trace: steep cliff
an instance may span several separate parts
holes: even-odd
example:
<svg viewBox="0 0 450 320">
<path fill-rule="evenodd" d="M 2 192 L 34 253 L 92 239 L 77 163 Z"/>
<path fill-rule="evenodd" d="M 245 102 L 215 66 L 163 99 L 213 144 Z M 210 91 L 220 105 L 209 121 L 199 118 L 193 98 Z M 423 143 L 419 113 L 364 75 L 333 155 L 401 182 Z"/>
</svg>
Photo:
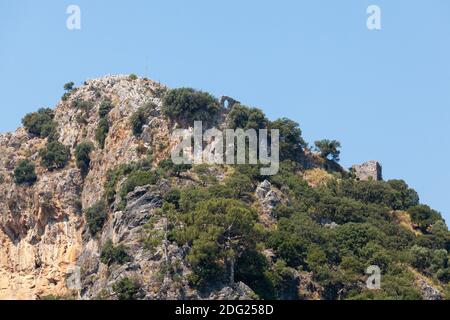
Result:
<svg viewBox="0 0 450 320">
<path fill-rule="evenodd" d="M 148 102 L 160 103 L 160 94 L 164 87 L 150 80 L 131 80 L 126 77 L 107 77 L 88 81 L 81 87 L 72 92 L 69 99 L 60 102 L 55 108 L 55 120 L 62 144 L 70 146 L 72 156 L 77 145 L 84 140 L 95 141 L 95 131 L 98 124 L 98 106 L 106 97 L 112 100 L 114 107 L 109 114 L 111 126 L 104 149 L 96 149 L 91 156 L 91 169 L 84 179 L 76 167 L 73 155 L 66 168 L 56 171 L 49 171 L 41 166 L 37 166 L 38 182 L 31 187 L 15 185 L 12 173 L 16 163 L 23 158 L 38 160 L 38 152 L 45 144 L 45 139 L 33 138 L 22 128 L 13 133 L 1 134 L 0 139 L 0 172 L 2 179 L 0 197 L 1 227 L 0 236 L 0 298 L 34 298 L 44 295 L 62 295 L 67 293 L 65 279 L 69 267 L 75 265 L 78 257 L 84 249 L 82 234 L 84 222 L 80 207 L 87 208 L 102 197 L 107 171 L 122 163 L 128 163 L 139 159 L 138 148 L 142 145 L 148 148 L 168 140 L 168 125 L 163 119 L 156 117 L 151 121 L 143 140 L 137 141 L 131 132 L 128 118 L 140 106 Z M 73 106 L 78 100 L 89 101 L 93 103 L 92 109 L 82 110 Z M 85 121 L 79 120 L 82 115 Z"/>
</svg>

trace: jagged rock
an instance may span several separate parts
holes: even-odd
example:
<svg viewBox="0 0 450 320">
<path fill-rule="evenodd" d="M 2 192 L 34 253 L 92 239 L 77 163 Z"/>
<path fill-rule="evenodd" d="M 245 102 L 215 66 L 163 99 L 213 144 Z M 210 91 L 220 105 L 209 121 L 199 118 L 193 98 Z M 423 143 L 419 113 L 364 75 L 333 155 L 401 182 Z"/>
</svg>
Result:
<svg viewBox="0 0 450 320">
<path fill-rule="evenodd" d="M 424 300 L 441 300 L 444 298 L 439 290 L 428 283 L 423 279 L 418 279 L 418 286 Z"/>
<path fill-rule="evenodd" d="M 268 180 L 264 180 L 257 188 L 256 190 L 256 194 L 259 199 L 263 199 L 270 190 L 271 186 L 270 182 Z"/>
<path fill-rule="evenodd" d="M 252 300 L 257 298 L 256 294 L 248 286 L 241 282 L 237 282 L 234 286 L 227 286 L 223 288 L 217 292 L 213 292 L 208 298 L 210 300 Z"/>
<path fill-rule="evenodd" d="M 265 180 L 259 184 L 256 189 L 255 192 L 256 197 L 262 208 L 263 213 L 271 216 L 275 207 L 280 204 L 286 202 L 281 191 L 273 187 L 269 181 Z M 272 218 L 276 218 L 273 215 Z"/>
</svg>

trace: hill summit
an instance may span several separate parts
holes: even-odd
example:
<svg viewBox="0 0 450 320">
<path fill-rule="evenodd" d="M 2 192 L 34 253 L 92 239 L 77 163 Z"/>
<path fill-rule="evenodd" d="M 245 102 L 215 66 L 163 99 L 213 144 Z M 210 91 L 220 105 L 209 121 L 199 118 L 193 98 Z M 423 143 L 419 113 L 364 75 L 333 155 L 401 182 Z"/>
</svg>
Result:
<svg viewBox="0 0 450 320">
<path fill-rule="evenodd" d="M 426 205 L 420 203 L 418 194 L 402 180 L 382 181 L 381 164 L 374 160 L 347 170 L 339 166 L 340 142 L 326 139 L 315 142 L 315 149 L 303 140 L 299 124 L 287 118 L 270 121 L 261 109 L 246 106 L 229 96 L 218 99 L 207 93 L 189 88 L 171 89 L 157 82 L 132 75 L 123 75 L 89 80 L 79 87 L 70 82 L 64 86 L 65 92 L 55 109 L 43 108 L 24 116 L 21 129 L 0 136 L 0 298 L 5 299 L 284 299 L 443 299 L 449 297 L 450 270 L 449 266 L 450 234 L 440 214 Z M 207 128 L 279 129 L 280 169 L 274 176 L 262 176 L 260 170 L 261 164 L 174 164 L 170 156 L 178 142 L 172 138 L 173 131 L 182 128 L 192 130 L 195 120 L 202 120 Z M 377 270 L 381 285 L 374 288 L 368 284 L 374 274 L 367 270 Z"/>
</svg>

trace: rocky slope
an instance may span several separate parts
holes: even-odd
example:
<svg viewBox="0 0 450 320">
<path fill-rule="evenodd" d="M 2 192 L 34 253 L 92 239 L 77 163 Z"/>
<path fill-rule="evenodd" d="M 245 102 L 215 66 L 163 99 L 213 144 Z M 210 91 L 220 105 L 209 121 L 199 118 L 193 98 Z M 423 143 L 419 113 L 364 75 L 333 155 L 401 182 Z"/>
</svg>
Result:
<svg viewBox="0 0 450 320">
<path fill-rule="evenodd" d="M 109 172 L 119 166 L 145 159 L 151 152 L 153 165 L 168 157 L 174 145 L 168 138 L 175 126 L 161 115 L 162 95 L 167 88 L 151 80 L 124 76 L 109 76 L 103 78 L 90 80 L 74 90 L 55 107 L 55 120 L 60 143 L 70 147 L 71 161 L 62 169 L 50 171 L 40 164 L 39 150 L 45 146 L 46 139 L 31 136 L 23 127 L 14 133 L 0 134 L 0 299 L 37 299 L 49 296 L 71 296 L 81 299 L 115 299 L 114 284 L 125 277 L 134 279 L 141 284 L 136 298 L 147 299 L 251 299 L 257 296 L 246 284 L 239 282 L 233 286 L 224 285 L 212 287 L 206 292 L 200 292 L 191 287 L 187 280 L 191 270 L 186 258 L 188 248 L 163 240 L 152 250 L 145 249 L 142 242 L 148 222 L 162 205 L 165 194 L 174 186 L 201 185 L 196 173 L 189 171 L 171 179 L 161 179 L 155 184 L 139 186 L 126 195 L 126 206 L 121 206 L 117 197 L 108 209 L 108 219 L 97 237 L 89 233 L 83 212 L 103 198 Z M 258 212 L 260 223 L 268 229 L 276 227 L 274 208 L 278 205 L 291 205 L 288 195 L 268 181 L 262 181 L 254 189 L 252 206 Z M 98 110 L 101 102 L 109 98 L 114 106 L 108 115 L 110 126 L 103 149 L 96 146 L 91 154 L 90 168 L 86 176 L 82 175 L 75 162 L 75 148 L 83 141 L 96 141 L 95 133 L 100 120 Z M 303 173 L 305 182 L 315 188 L 326 183 L 333 175 L 323 170 L 324 160 L 307 151 L 303 160 L 309 170 Z M 300 298 L 307 299 L 320 299 L 324 290 L 308 271 L 296 270 L 292 278 Z M 36 163 L 37 182 L 30 187 L 15 184 L 13 172 L 18 162 L 23 159 L 30 159 Z M 123 244 L 131 257 L 123 263 L 109 266 L 102 262 L 100 257 L 103 246 L 110 240 L 115 244 Z M 149 103 L 154 106 L 147 118 L 140 137 L 136 138 L 130 126 L 130 118 L 139 108 Z M 364 177 L 370 175 L 376 180 L 381 179 L 381 168 L 378 163 L 369 163 L 368 170 L 358 167 Z M 420 285 L 431 297 L 441 296 L 438 290 L 423 280 Z M 176 268 L 180 277 L 175 279 L 164 272 L 163 265 L 168 262 Z M 228 174 L 227 168 L 215 168 L 214 176 L 220 181 Z M 152 227 L 156 230 L 164 229 L 166 221 L 160 217 Z M 78 101 L 90 101 L 93 105 L 87 109 L 79 108 Z M 274 255 L 273 250 L 265 250 L 264 254 L 270 262 Z M 328 228 L 335 228 L 337 223 L 323 224 Z M 334 171 L 344 171 L 338 165 L 334 164 Z M 292 298 L 287 293 L 280 298 Z"/>
<path fill-rule="evenodd" d="M 31 138 L 22 127 L 13 133 L 1 134 L 0 139 L 0 172 L 2 179 L 0 194 L 1 229 L 0 234 L 0 298 L 20 298 L 31 299 L 50 294 L 61 295 L 68 293 L 65 281 L 67 273 L 71 266 L 76 265 L 78 257 L 86 249 L 83 243 L 82 234 L 84 223 L 78 201 L 85 208 L 99 200 L 102 195 L 107 171 L 119 164 L 136 160 L 140 157 L 136 149 L 143 143 L 146 148 L 168 140 L 168 125 L 161 119 L 156 117 L 151 121 L 142 142 L 136 141 L 129 128 L 128 117 L 140 106 L 149 101 L 160 103 L 159 93 L 164 87 L 149 80 L 140 80 L 132 81 L 125 77 L 107 77 L 99 79 L 87 81 L 85 85 L 75 90 L 68 100 L 60 102 L 54 111 L 61 143 L 71 147 L 72 156 L 77 144 L 85 140 L 95 141 L 95 132 L 98 122 L 98 115 L 95 109 L 106 96 L 116 105 L 109 115 L 112 125 L 103 150 L 94 151 L 91 157 L 91 169 L 84 182 L 72 158 L 69 165 L 60 171 L 50 172 L 39 166 L 37 168 L 38 182 L 31 187 L 19 187 L 13 182 L 12 172 L 16 163 L 26 157 L 37 160 L 39 151 L 45 144 L 45 140 L 38 138 Z M 80 123 L 76 117 L 84 112 L 72 106 L 76 100 L 86 100 L 94 102 L 95 107 L 87 113 L 85 123 Z"/>
<path fill-rule="evenodd" d="M 152 254 L 143 249 L 140 243 L 140 232 L 155 208 L 160 207 L 164 186 L 138 190 L 128 196 L 130 204 L 123 210 L 112 213 L 99 239 L 90 236 L 85 226 L 81 208 L 87 208 L 100 200 L 103 195 L 107 172 L 121 164 L 126 164 L 145 158 L 145 150 L 153 150 L 153 159 L 155 163 L 168 156 L 171 148 L 169 122 L 160 116 L 161 94 L 166 88 L 162 85 L 147 79 L 131 79 L 127 76 L 110 76 L 86 81 L 83 86 L 75 89 L 67 100 L 60 102 L 55 109 L 55 120 L 58 125 L 59 141 L 65 145 L 70 146 L 72 157 L 69 164 L 63 169 L 51 172 L 38 165 L 36 169 L 38 180 L 32 187 L 14 184 L 13 170 L 19 160 L 28 158 L 38 162 L 38 151 L 45 146 L 45 139 L 31 138 L 24 128 L 0 136 L 0 242 L 0 299 L 34 299 L 46 296 L 64 296 L 74 294 L 74 289 L 67 286 L 68 279 L 77 276 L 77 266 L 81 272 L 82 288 L 75 291 L 77 297 L 88 299 L 112 294 L 103 289 L 116 280 L 129 274 L 137 275 L 149 286 L 143 289 L 142 298 L 159 299 L 167 298 L 198 297 L 186 284 L 175 285 L 166 283 L 167 279 L 159 279 L 158 267 L 162 258 L 160 252 Z M 104 149 L 97 148 L 92 153 L 89 173 L 84 178 L 76 167 L 73 155 L 77 145 L 83 141 L 95 141 L 95 131 L 99 123 L 98 107 L 105 98 L 112 100 L 114 107 L 108 115 L 111 125 Z M 125 244 L 133 253 L 133 261 L 112 272 L 99 261 L 100 249 L 108 239 Z M 129 117 L 140 107 L 150 102 L 157 105 L 140 138 L 136 139 L 130 128 Z M 228 288 L 212 293 L 212 297 L 224 295 L 231 297 L 235 295 L 244 297 L 251 294 L 249 288 L 242 284 L 236 290 Z M 169 246 L 169 257 L 183 261 L 183 248 Z M 87 112 L 75 107 L 76 101 L 92 101 L 94 107 Z"/>
</svg>

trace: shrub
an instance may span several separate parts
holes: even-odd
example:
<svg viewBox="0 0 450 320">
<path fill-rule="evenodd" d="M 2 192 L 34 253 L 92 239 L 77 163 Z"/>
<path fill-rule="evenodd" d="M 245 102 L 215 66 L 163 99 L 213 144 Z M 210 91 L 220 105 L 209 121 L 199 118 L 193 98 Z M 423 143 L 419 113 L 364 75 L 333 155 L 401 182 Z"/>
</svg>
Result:
<svg viewBox="0 0 450 320">
<path fill-rule="evenodd" d="M 129 174 L 129 175 L 123 184 L 121 190 L 120 194 L 123 200 L 129 192 L 132 192 L 137 186 L 151 185 L 155 184 L 158 180 L 158 176 L 155 172 L 148 170 L 136 170 Z"/>
<path fill-rule="evenodd" d="M 99 145 L 102 150 L 104 147 L 106 138 L 109 132 L 109 121 L 105 118 L 101 118 L 103 119 L 100 119 L 97 127 L 95 133 L 95 138 Z"/>
<path fill-rule="evenodd" d="M 70 96 L 70 92 L 66 92 L 66 94 L 65 92 L 61 98 L 62 101 L 67 101 Z"/>
<path fill-rule="evenodd" d="M 101 262 L 109 266 L 110 265 L 114 263 L 122 264 L 126 262 L 130 261 L 130 257 L 127 253 L 125 248 L 123 245 L 115 246 L 113 244 L 112 240 L 108 240 L 105 244 L 102 249 L 100 258 Z"/>
<path fill-rule="evenodd" d="M 81 171 L 82 175 L 86 175 L 89 169 L 91 159 L 90 158 L 90 154 L 94 148 L 93 144 L 90 142 L 85 142 L 87 141 L 80 143 L 77 147 L 75 151 L 76 161 L 77 166 Z"/>
<path fill-rule="evenodd" d="M 192 165 L 186 164 L 181 164 L 177 165 L 173 163 L 174 162 L 170 159 L 163 159 L 158 165 L 158 172 L 163 175 L 166 176 L 174 176 L 179 177 L 181 173 L 186 171 L 190 169 Z"/>
<path fill-rule="evenodd" d="M 45 124 L 42 126 L 41 135 L 42 137 L 46 137 L 48 140 L 49 141 L 57 141 L 59 137 L 59 135 L 57 131 L 57 127 L 55 122 L 53 120 L 52 122 Z"/>
<path fill-rule="evenodd" d="M 35 165 L 31 162 L 28 160 L 22 160 L 20 161 L 19 161 L 14 171 L 14 175 L 15 181 L 18 184 L 26 184 L 31 185 L 35 183 L 37 179 L 37 177 L 35 171 Z"/>
<path fill-rule="evenodd" d="M 119 300 L 132 300 L 136 299 L 141 287 L 140 283 L 137 280 L 129 278 L 130 277 L 126 277 L 116 282 L 113 286 L 113 290 L 117 296 Z"/>
<path fill-rule="evenodd" d="M 22 123 L 29 134 L 33 135 L 32 136 L 44 138 L 49 136 L 56 131 L 56 125 L 53 121 L 54 115 L 54 111 L 48 108 L 40 108 L 37 112 L 29 113 L 22 119 Z"/>
<path fill-rule="evenodd" d="M 81 100 L 77 100 L 73 102 L 72 107 L 75 108 L 82 110 L 83 112 L 87 112 L 93 108 L 93 102 L 89 101 Z"/>
<path fill-rule="evenodd" d="M 70 157 L 70 151 L 69 147 L 65 146 L 57 141 L 53 141 L 49 143 L 48 142 L 47 146 L 39 151 L 39 154 L 41 158 L 41 162 L 43 166 L 50 170 L 59 169 L 64 168 L 68 161 Z"/>
<path fill-rule="evenodd" d="M 141 107 L 131 116 L 130 121 L 132 127 L 133 135 L 138 136 L 142 133 L 142 129 L 147 120 L 150 115 L 151 111 L 155 109 L 156 106 L 152 103 L 149 103 L 142 107 Z"/>
<path fill-rule="evenodd" d="M 174 188 L 172 188 L 165 194 L 163 198 L 166 203 L 173 204 L 177 209 L 179 208 L 179 204 L 181 192 L 180 189 Z"/>
<path fill-rule="evenodd" d="M 135 74 L 130 74 L 129 77 L 130 80 L 134 80 L 138 79 L 137 75 Z"/>
<path fill-rule="evenodd" d="M 107 210 L 104 202 L 103 201 L 99 201 L 92 206 L 88 209 L 86 210 L 85 215 L 87 225 L 92 236 L 94 236 L 102 229 L 107 217 Z"/>
<path fill-rule="evenodd" d="M 95 137 L 97 141 L 102 149 L 104 148 L 105 140 L 109 131 L 109 129 L 110 125 L 107 117 L 109 113 L 112 110 L 113 106 L 112 101 L 107 99 L 103 101 L 99 107 L 99 112 L 98 110 L 99 118 L 99 122 L 95 132 Z"/>
<path fill-rule="evenodd" d="M 174 89 L 167 92 L 163 99 L 162 113 L 171 119 L 179 121 L 185 121 L 193 124 L 194 121 L 203 121 L 208 122 L 218 113 L 220 109 L 218 101 L 214 97 L 207 93 L 195 90 L 191 88 L 180 88 L 178 89 Z"/>
<path fill-rule="evenodd" d="M 131 165 L 130 165 L 123 164 L 118 166 L 113 169 L 110 169 L 107 173 L 107 177 L 106 182 L 104 187 L 105 191 L 105 199 L 106 199 L 108 203 L 112 203 L 115 199 L 116 193 L 116 189 L 117 185 L 122 178 L 126 175 L 130 173 L 133 169 Z"/>
<path fill-rule="evenodd" d="M 340 249 L 343 253 L 347 253 L 354 254 L 359 256 L 363 247 L 370 241 L 377 240 L 379 236 L 376 229 L 372 226 L 367 224 L 351 223 L 347 223 L 337 228 L 336 237 L 337 244 L 338 244 Z"/>
<path fill-rule="evenodd" d="M 113 105 L 111 100 L 107 99 L 101 102 L 103 103 L 100 104 L 98 113 L 100 118 L 104 118 L 107 117 L 107 116 L 114 106 Z"/>
</svg>

